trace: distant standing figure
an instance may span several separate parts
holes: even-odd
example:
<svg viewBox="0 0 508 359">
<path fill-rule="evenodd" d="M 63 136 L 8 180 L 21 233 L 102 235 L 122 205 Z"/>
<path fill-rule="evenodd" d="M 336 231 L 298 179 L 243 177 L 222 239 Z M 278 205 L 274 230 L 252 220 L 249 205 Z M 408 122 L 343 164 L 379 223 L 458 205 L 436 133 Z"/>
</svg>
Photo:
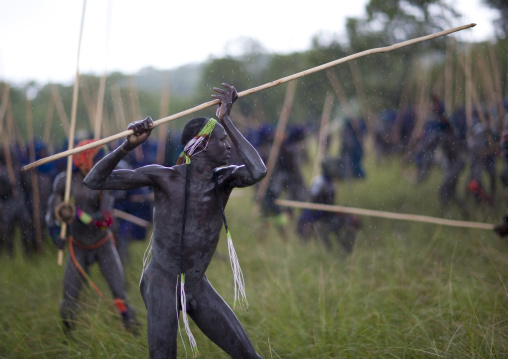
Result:
<svg viewBox="0 0 508 359">
<path fill-rule="evenodd" d="M 10 160 L 2 147 L 0 153 L 0 224 L 1 228 L 0 233 L 0 249 L 4 246 L 9 257 L 14 257 L 14 237 L 17 226 L 20 232 L 25 256 L 31 256 L 36 252 L 37 248 L 33 223 L 26 201 L 26 195 L 21 184 L 21 176 L 18 163 L 12 155 Z"/>
<path fill-rule="evenodd" d="M 362 163 L 364 154 L 363 147 L 363 137 L 366 131 L 366 127 L 363 119 L 347 119 L 344 125 L 341 137 L 342 139 L 342 143 L 340 157 L 340 161 L 343 168 L 343 177 L 350 179 L 361 179 L 365 178 L 366 174 Z"/>
<path fill-rule="evenodd" d="M 501 157 L 503 161 L 503 169 L 501 173 L 500 178 L 504 188 L 504 197 L 505 205 L 508 205 L 508 130 L 505 129 L 501 134 L 500 147 Z M 494 230 L 499 236 L 503 237 L 508 235 L 508 209 L 503 217 L 503 221 L 499 224 L 495 226 Z M 508 113 L 507 116 L 508 119 Z"/>
<path fill-rule="evenodd" d="M 337 241 L 348 255 L 352 252 L 356 237 L 357 232 L 360 224 L 357 216 L 344 213 L 331 212 L 319 210 L 305 209 L 300 216 L 298 223 L 297 231 L 301 238 L 306 239 L 310 237 L 314 229 L 326 249 L 331 249 L 332 245 L 331 240 Z M 325 158 L 322 163 L 322 173 L 313 180 L 309 192 L 310 202 L 319 204 L 334 205 L 335 201 L 336 190 L 333 181 L 334 175 L 337 171 L 334 168 L 333 158 Z"/>
<path fill-rule="evenodd" d="M 75 322 L 78 311 L 78 301 L 82 286 L 87 279 L 90 265 L 97 263 L 113 295 L 115 305 L 122 317 L 124 326 L 128 331 L 135 331 L 138 325 L 135 318 L 135 312 L 129 304 L 125 288 L 125 279 L 123 269 L 110 228 L 113 222 L 113 217 L 111 213 L 113 206 L 113 197 L 110 191 L 99 191 L 90 189 L 83 184 L 83 180 L 97 159 L 104 155 L 104 150 L 99 147 L 81 152 L 73 157 L 74 165 L 78 168 L 72 172 L 71 189 L 72 204 L 63 202 L 67 175 L 64 171 L 55 178 L 52 192 L 48 200 L 48 212 L 46 216 L 46 222 L 56 246 L 62 250 L 65 244 L 60 237 L 60 227 L 63 222 L 67 223 L 69 255 L 66 262 L 63 285 L 63 299 L 60 305 L 60 313 L 63 323 L 65 333 L 70 334 L 75 327 Z M 76 146 L 78 147 L 94 141 L 85 139 Z"/>
<path fill-rule="evenodd" d="M 445 160 L 444 169 L 444 174 L 438 192 L 439 199 L 442 209 L 447 209 L 451 203 L 455 203 L 467 218 L 467 215 L 464 205 L 457 195 L 456 190 L 459 177 L 465 166 L 465 155 L 466 149 L 457 131 L 449 120 L 445 113 L 444 106 L 435 95 L 431 95 L 431 106 L 432 116 L 435 116 L 438 122 L 439 136 L 439 145 L 442 151 Z"/>
<path fill-rule="evenodd" d="M 470 164 L 470 176 L 467 188 L 468 192 L 474 195 L 477 202 L 485 202 L 492 204 L 495 196 L 497 175 L 496 177 L 495 159 L 493 155 L 494 151 L 494 147 L 491 141 L 493 135 L 490 131 L 490 129 L 485 127 L 481 122 L 477 122 L 472 129 L 472 135 L 469 142 Z M 483 178 L 486 172 L 489 179 L 489 191 L 486 190 Z"/>
</svg>

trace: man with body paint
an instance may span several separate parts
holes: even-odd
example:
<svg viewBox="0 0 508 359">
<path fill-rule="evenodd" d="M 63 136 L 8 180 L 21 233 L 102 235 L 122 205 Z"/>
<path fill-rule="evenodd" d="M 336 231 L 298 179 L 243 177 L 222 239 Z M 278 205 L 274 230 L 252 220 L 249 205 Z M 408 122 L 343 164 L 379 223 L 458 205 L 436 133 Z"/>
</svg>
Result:
<svg viewBox="0 0 508 359">
<path fill-rule="evenodd" d="M 63 299 L 60 305 L 60 314 L 62 318 L 65 333 L 70 334 L 75 327 L 76 317 L 78 310 L 78 299 L 84 282 L 91 284 L 101 297 L 105 298 L 101 291 L 94 284 L 88 276 L 89 269 L 94 263 L 98 263 L 102 274 L 109 286 L 114 298 L 113 302 L 122 317 L 124 326 L 127 330 L 135 333 L 138 326 L 135 316 L 135 312 L 128 302 L 124 272 L 114 241 L 110 228 L 113 221 L 112 211 L 114 199 L 110 191 L 98 191 L 87 188 L 83 183 L 84 177 L 90 170 L 97 159 L 104 155 L 104 150 L 101 146 L 81 152 L 73 157 L 73 161 L 75 168 L 71 175 L 71 190 L 72 203 L 64 202 L 67 173 L 62 171 L 54 180 L 52 192 L 48 199 L 48 211 L 46 215 L 46 221 L 51 236 L 55 244 L 59 249 L 63 249 L 65 243 L 60 237 L 60 226 L 64 221 L 68 226 L 68 235 L 69 254 L 65 269 L 63 289 Z M 80 147 L 95 140 L 83 140 L 76 147 Z"/>
<path fill-rule="evenodd" d="M 226 230 L 235 280 L 235 302 L 238 294 L 241 304 L 246 304 L 243 277 L 232 244 L 224 214 L 224 208 L 234 187 L 251 186 L 265 177 L 266 167 L 255 149 L 236 128 L 229 116 L 233 104 L 238 97 L 236 88 L 222 83 L 224 89 L 214 88 L 216 94 L 211 97 L 221 100 L 216 113 L 217 119 L 197 118 L 190 120 L 186 125 L 180 138 L 184 149 L 176 166 L 150 165 L 130 170 L 114 170 L 117 163 L 129 152 L 149 137 L 153 124 L 151 117 L 132 123 L 127 127 L 135 132 L 128 136 L 125 142 L 95 165 L 83 182 L 92 189 L 130 189 L 150 185 L 154 191 L 154 207 L 151 258 L 143 272 L 140 287 L 147 310 L 149 353 L 151 358 L 176 358 L 178 321 L 180 309 L 193 351 L 197 356 L 196 344 L 188 327 L 186 312 L 209 338 L 233 358 L 259 358 L 243 327 L 233 312 L 207 280 L 205 273 L 216 249 L 224 222 Z M 234 145 L 244 165 L 228 165 L 231 148 L 229 141 Z"/>
</svg>

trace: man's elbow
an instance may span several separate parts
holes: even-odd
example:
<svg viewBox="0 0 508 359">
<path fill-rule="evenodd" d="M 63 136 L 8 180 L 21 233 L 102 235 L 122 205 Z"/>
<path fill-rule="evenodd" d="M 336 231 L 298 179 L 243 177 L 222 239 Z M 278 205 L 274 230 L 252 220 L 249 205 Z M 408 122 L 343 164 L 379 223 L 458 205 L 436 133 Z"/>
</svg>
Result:
<svg viewBox="0 0 508 359">
<path fill-rule="evenodd" d="M 267 170 L 265 166 L 263 166 L 263 168 L 258 170 L 255 176 L 257 182 L 261 181 L 262 179 L 266 177 L 267 173 Z"/>
<path fill-rule="evenodd" d="M 102 182 L 95 179 L 88 174 L 84 179 L 83 182 L 88 188 L 94 190 L 98 190 L 102 189 L 103 185 L 103 183 Z"/>
<path fill-rule="evenodd" d="M 262 175 L 261 179 L 265 178 L 267 174 L 267 168 L 264 166 L 262 171 Z"/>
</svg>

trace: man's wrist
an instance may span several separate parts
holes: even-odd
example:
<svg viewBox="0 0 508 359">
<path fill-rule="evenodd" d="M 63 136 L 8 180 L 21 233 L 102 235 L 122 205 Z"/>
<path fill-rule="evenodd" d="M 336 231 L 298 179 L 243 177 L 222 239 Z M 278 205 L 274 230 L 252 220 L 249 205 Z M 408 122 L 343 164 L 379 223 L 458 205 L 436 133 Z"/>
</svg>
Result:
<svg viewBox="0 0 508 359">
<path fill-rule="evenodd" d="M 124 142 L 120 147 L 119 145 L 120 150 L 125 154 L 127 154 L 133 149 L 129 149 L 125 148 L 126 146 L 126 142 Z"/>
</svg>

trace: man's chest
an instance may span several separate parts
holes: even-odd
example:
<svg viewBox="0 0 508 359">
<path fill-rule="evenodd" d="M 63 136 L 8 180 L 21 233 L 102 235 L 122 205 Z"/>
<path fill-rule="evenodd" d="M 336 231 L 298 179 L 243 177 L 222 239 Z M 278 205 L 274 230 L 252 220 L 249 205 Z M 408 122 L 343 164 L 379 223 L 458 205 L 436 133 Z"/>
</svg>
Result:
<svg viewBox="0 0 508 359">
<path fill-rule="evenodd" d="M 83 209 L 97 209 L 101 207 L 101 203 L 103 200 L 103 195 L 102 191 L 92 190 L 87 187 L 80 181 L 73 181 L 71 191 L 72 196 L 74 204 L 79 207 Z"/>
</svg>

